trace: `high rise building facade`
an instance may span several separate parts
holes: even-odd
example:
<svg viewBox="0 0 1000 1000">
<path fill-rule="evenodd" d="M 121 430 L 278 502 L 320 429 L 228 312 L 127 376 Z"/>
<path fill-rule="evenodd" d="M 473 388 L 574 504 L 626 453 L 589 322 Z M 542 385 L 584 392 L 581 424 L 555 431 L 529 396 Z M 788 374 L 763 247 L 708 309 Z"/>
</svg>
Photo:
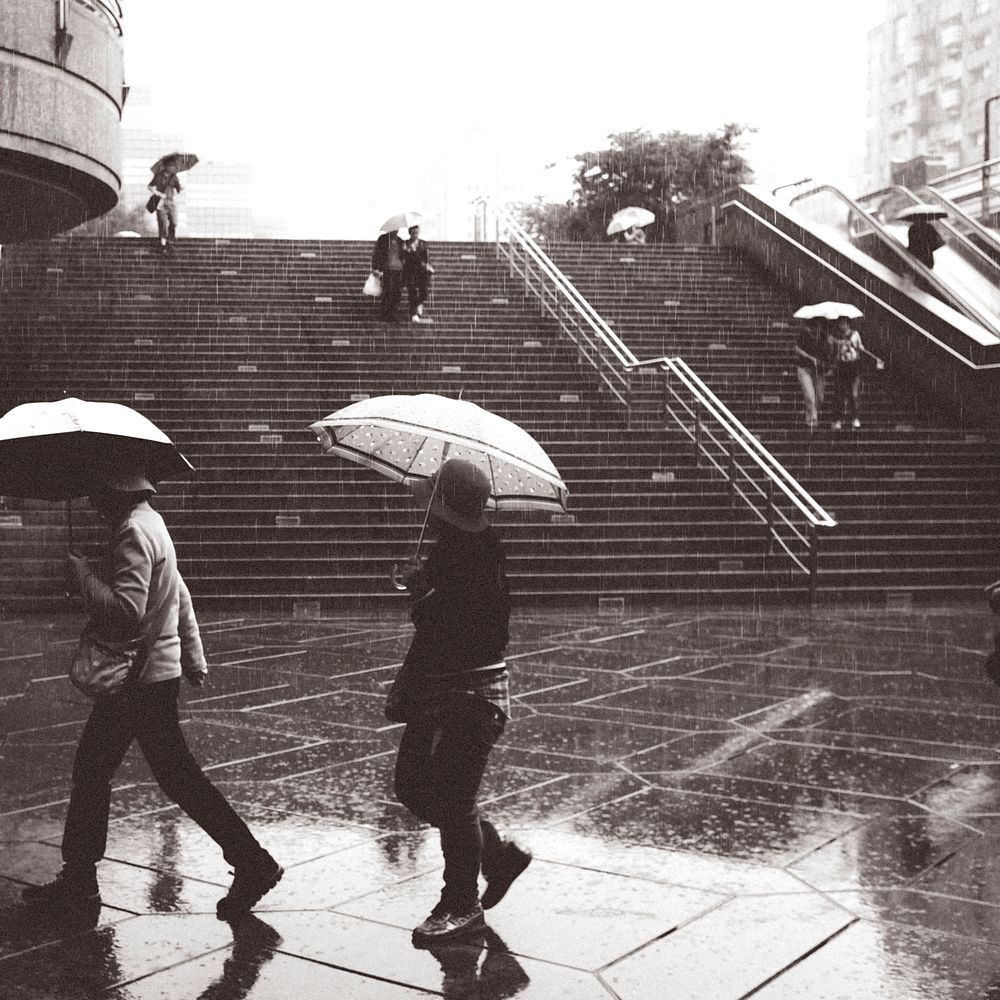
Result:
<svg viewBox="0 0 1000 1000">
<path fill-rule="evenodd" d="M 252 165 L 239 161 L 204 159 L 191 172 L 180 175 L 183 192 L 179 201 L 180 235 L 193 237 L 276 238 L 287 235 L 283 220 L 261 218 L 254 213 Z M 165 154 L 174 151 L 200 152 L 186 147 L 183 135 L 159 129 L 152 94 L 148 88 L 135 88 L 129 93 L 122 122 L 122 190 L 120 203 L 127 208 L 146 203 L 151 176 L 150 165 Z"/>
<path fill-rule="evenodd" d="M 890 183 L 891 165 L 923 156 L 943 160 L 943 169 L 948 171 L 983 160 L 986 100 L 1000 92 L 1000 0 L 887 0 L 885 21 L 869 32 L 868 42 L 869 131 L 865 169 L 868 191 Z M 990 105 L 991 155 L 1000 154 L 1000 100 Z"/>
</svg>

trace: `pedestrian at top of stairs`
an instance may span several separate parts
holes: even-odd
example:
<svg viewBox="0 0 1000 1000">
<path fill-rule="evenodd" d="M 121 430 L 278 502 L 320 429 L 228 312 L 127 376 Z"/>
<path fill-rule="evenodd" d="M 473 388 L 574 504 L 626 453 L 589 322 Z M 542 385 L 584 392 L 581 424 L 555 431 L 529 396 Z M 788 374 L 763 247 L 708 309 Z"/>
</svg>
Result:
<svg viewBox="0 0 1000 1000">
<path fill-rule="evenodd" d="M 420 481 L 413 492 L 429 506 L 430 523 L 437 536 L 424 568 L 418 567 L 406 576 L 415 635 L 386 702 L 387 717 L 406 723 L 396 761 L 394 787 L 399 801 L 417 817 L 439 829 L 444 862 L 444 882 L 439 901 L 413 933 L 415 945 L 426 946 L 466 934 L 483 926 L 483 910 L 498 904 L 532 857 L 511 841 L 503 840 L 494 826 L 480 815 L 476 800 L 491 750 L 503 732 L 509 716 L 508 671 L 503 657 L 508 638 L 510 604 L 503 545 L 483 514 L 491 489 L 485 473 L 468 461 L 448 459 L 429 482 Z M 478 885 L 480 871 L 488 883 L 480 900 Z"/>
<path fill-rule="evenodd" d="M 70 796 L 61 848 L 63 868 L 51 883 L 26 887 L 21 894 L 27 906 L 55 910 L 100 904 L 97 868 L 106 851 L 113 777 L 133 742 L 137 741 L 161 789 L 220 846 L 235 875 L 228 893 L 216 903 L 218 919 L 236 921 L 282 878 L 283 871 L 200 768 L 187 745 L 181 729 L 177 705 L 182 675 L 195 687 L 204 684 L 208 670 L 189 592 L 177 568 L 174 546 L 161 516 L 147 502 L 155 490 L 141 468 L 122 469 L 99 477 L 90 498 L 91 505 L 106 518 L 112 531 L 107 581 L 93 571 L 86 556 L 71 548 L 68 563 L 91 616 L 88 631 L 108 645 L 141 638 L 137 676 L 114 694 L 95 701 L 76 748 Z"/>
<path fill-rule="evenodd" d="M 410 318 L 413 323 L 432 323 L 432 319 L 424 317 L 423 308 L 429 293 L 430 277 L 434 270 L 429 262 L 427 242 L 420 238 L 420 226 L 416 225 L 408 228 L 408 240 L 404 243 L 403 264 L 403 281 L 407 291 Z"/>
<path fill-rule="evenodd" d="M 382 279 L 381 308 L 381 318 L 389 323 L 395 320 L 402 291 L 404 254 L 403 243 L 396 231 L 389 231 L 381 234 L 374 245 L 371 266 L 371 270 Z"/>
<path fill-rule="evenodd" d="M 148 187 L 151 194 L 151 201 L 157 197 L 155 208 L 161 254 L 165 254 L 172 251 L 176 241 L 176 233 L 178 217 L 177 212 L 176 195 L 182 191 L 176 169 L 166 168 L 156 174 Z"/>
</svg>

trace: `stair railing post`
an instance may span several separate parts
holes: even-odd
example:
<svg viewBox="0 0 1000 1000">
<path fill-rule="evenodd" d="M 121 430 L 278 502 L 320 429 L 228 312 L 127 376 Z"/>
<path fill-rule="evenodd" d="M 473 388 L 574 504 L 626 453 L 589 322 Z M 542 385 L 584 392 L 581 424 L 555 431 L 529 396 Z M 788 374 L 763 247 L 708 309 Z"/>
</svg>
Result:
<svg viewBox="0 0 1000 1000">
<path fill-rule="evenodd" d="M 700 467 L 701 461 L 701 453 L 703 437 L 703 425 L 699 400 L 695 399 L 695 416 L 694 435 L 695 465 Z"/>
<path fill-rule="evenodd" d="M 774 500 L 775 483 L 773 478 L 768 477 L 767 494 L 767 543 L 766 554 L 771 555 L 774 550 L 774 527 L 776 511 Z"/>
<path fill-rule="evenodd" d="M 809 580 L 809 602 L 811 609 L 815 605 L 818 563 L 818 533 L 816 523 L 811 523 L 809 529 L 809 554 L 808 558 Z"/>
</svg>

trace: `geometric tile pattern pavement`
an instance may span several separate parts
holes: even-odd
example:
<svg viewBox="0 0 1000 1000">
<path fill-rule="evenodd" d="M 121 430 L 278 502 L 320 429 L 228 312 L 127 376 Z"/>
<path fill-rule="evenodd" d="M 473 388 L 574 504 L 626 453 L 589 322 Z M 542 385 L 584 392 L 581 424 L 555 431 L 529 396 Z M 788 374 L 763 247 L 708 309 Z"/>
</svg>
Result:
<svg viewBox="0 0 1000 1000">
<path fill-rule="evenodd" d="M 513 720 L 491 760 L 481 795 L 485 813 L 531 848 L 536 860 L 475 938 L 422 951 L 411 947 L 410 931 L 437 898 L 442 866 L 435 836 L 392 800 L 391 773 L 399 728 L 384 721 L 381 699 L 412 634 L 403 614 L 294 621 L 205 615 L 202 631 L 211 666 L 210 685 L 183 694 L 184 732 L 208 772 L 286 869 L 285 879 L 235 931 L 213 915 L 230 875 L 215 845 L 162 796 L 136 751 L 118 773 L 99 913 L 29 921 L 16 906 L 22 884 L 44 881 L 56 871 L 72 753 L 88 708 L 62 676 L 81 618 L 72 614 L 0 620 L 0 998 L 239 998 L 385 1000 L 423 996 L 592 1000 L 799 1000 L 960 1000 L 1000 995 L 1000 692 L 984 680 L 982 662 L 994 622 L 978 608 L 909 611 L 786 610 L 653 613 L 613 619 L 570 613 L 515 613 L 509 654 L 516 696 Z"/>
</svg>

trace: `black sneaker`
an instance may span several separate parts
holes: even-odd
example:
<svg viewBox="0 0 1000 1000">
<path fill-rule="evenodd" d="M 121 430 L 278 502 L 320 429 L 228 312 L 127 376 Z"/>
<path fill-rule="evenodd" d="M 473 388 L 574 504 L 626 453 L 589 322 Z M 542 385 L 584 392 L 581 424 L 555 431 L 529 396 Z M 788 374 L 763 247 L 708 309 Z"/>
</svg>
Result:
<svg viewBox="0 0 1000 1000">
<path fill-rule="evenodd" d="M 497 905 L 506 894 L 514 881 L 526 870 L 533 856 L 510 841 L 503 844 L 498 862 L 489 874 L 484 873 L 487 883 L 487 887 L 481 899 L 483 909 L 489 909 Z"/>
<path fill-rule="evenodd" d="M 78 906 L 85 904 L 100 903 L 100 894 L 95 870 L 73 871 L 64 867 L 57 875 L 55 879 L 45 884 L 28 886 L 23 889 L 21 895 L 24 902 L 31 906 L 43 907 Z"/>
<path fill-rule="evenodd" d="M 232 922 L 247 914 L 265 894 L 275 887 L 282 878 L 284 871 L 269 855 L 266 859 L 256 864 L 238 868 L 234 873 L 233 882 L 226 896 L 217 902 L 217 917 L 221 920 Z"/>
<path fill-rule="evenodd" d="M 483 927 L 484 923 L 483 908 L 476 902 L 467 912 L 453 913 L 437 905 L 429 916 L 412 931 L 413 943 L 418 946 L 425 946 L 465 935 Z"/>
</svg>

